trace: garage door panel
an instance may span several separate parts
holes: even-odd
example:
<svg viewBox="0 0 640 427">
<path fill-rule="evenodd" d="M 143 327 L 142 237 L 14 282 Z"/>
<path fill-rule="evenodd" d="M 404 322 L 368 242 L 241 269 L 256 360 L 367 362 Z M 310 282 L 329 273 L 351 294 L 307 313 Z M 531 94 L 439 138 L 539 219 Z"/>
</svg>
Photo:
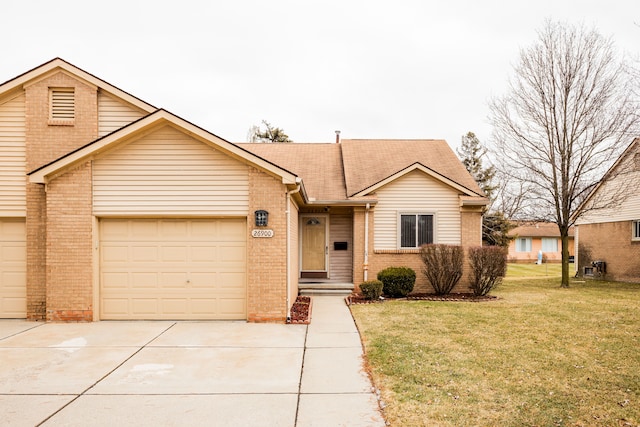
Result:
<svg viewBox="0 0 640 427">
<path fill-rule="evenodd" d="M 129 235 L 130 236 L 137 241 L 156 241 L 158 234 L 158 222 L 154 220 L 148 220 L 146 221 L 142 220 L 133 222 L 129 221 L 127 222 L 128 228 L 126 231 L 127 235 L 125 238 L 129 239 Z"/>
<path fill-rule="evenodd" d="M 219 258 L 218 247 L 209 245 L 199 246 L 195 245 L 191 247 L 190 259 L 194 262 L 204 262 L 202 263 L 216 262 Z"/>
<path fill-rule="evenodd" d="M 154 298 L 132 298 L 131 303 L 131 310 L 132 314 L 137 315 L 150 315 L 152 316 L 158 314 L 158 300 Z"/>
<path fill-rule="evenodd" d="M 231 262 L 246 263 L 246 248 L 242 246 L 238 245 L 230 245 L 225 247 L 220 258 L 223 262 Z"/>
<path fill-rule="evenodd" d="M 128 263 L 131 262 L 139 262 L 145 264 L 149 262 L 154 262 L 158 261 L 158 248 L 154 246 L 132 246 L 124 251 L 124 253 L 130 255 L 123 261 Z"/>
<path fill-rule="evenodd" d="M 192 225 L 193 232 L 198 239 L 194 241 L 202 240 L 200 241 L 212 241 L 218 237 L 218 224 L 209 222 L 199 222 Z"/>
<path fill-rule="evenodd" d="M 24 219 L 0 219 L 0 318 L 26 318 L 26 235 Z"/>
<path fill-rule="evenodd" d="M 183 298 L 169 299 L 171 298 L 164 298 L 161 302 L 162 304 L 161 313 L 171 315 L 185 315 L 188 311 L 188 301 Z"/>
<path fill-rule="evenodd" d="M 129 255 L 129 248 L 126 246 L 111 245 L 109 246 L 103 246 L 101 250 L 101 261 L 103 264 L 107 262 L 127 262 Z"/>
<path fill-rule="evenodd" d="M 245 233 L 245 226 L 244 222 L 237 222 L 233 223 L 226 223 L 220 226 L 219 235 L 223 241 L 244 239 Z"/>
<path fill-rule="evenodd" d="M 184 263 L 189 260 L 188 253 L 188 248 L 183 246 L 174 246 L 170 247 L 162 247 L 162 254 L 161 258 L 162 262 L 173 262 Z"/>
<path fill-rule="evenodd" d="M 133 291 L 140 289 L 157 289 L 159 285 L 159 274 L 156 272 L 133 272 L 135 273 L 128 274 L 126 280 L 123 287 L 128 288 Z"/>
<path fill-rule="evenodd" d="M 234 272 L 220 272 L 219 275 L 220 279 L 218 284 L 218 288 L 223 289 L 235 289 L 239 288 L 242 284 L 246 282 L 246 275 Z"/>
<path fill-rule="evenodd" d="M 217 311 L 219 311 L 217 304 L 217 300 L 212 298 L 210 299 L 204 299 L 200 299 L 192 300 L 192 306 L 191 308 L 192 312 L 198 315 L 204 315 L 210 312 L 212 307 Z M 243 312 L 239 314 L 244 314 L 244 309 Z"/>
<path fill-rule="evenodd" d="M 101 319 L 246 319 L 246 223 L 245 219 L 189 220 L 166 220 L 156 219 L 144 220 L 110 219 L 101 221 Z"/>
<path fill-rule="evenodd" d="M 193 288 L 208 288 L 212 286 L 212 283 L 215 287 L 218 282 L 218 278 L 219 274 L 211 272 L 206 272 L 202 273 L 191 273 L 190 275 L 191 281 L 190 286 Z"/>
<path fill-rule="evenodd" d="M 221 305 L 223 307 L 221 311 L 223 315 L 231 316 L 238 315 L 246 311 L 246 307 L 245 300 L 240 298 L 233 299 L 231 298 L 226 298 Z"/>
<path fill-rule="evenodd" d="M 103 298 L 101 304 L 103 312 L 107 312 L 114 316 L 120 315 L 121 316 L 127 316 L 130 311 L 130 300 L 123 298 Z"/>
</svg>

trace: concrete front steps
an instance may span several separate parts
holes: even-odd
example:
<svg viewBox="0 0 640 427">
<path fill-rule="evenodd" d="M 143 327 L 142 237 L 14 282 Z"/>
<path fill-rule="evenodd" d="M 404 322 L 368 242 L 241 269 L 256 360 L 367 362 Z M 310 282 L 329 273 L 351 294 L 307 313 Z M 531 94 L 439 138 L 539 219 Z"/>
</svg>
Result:
<svg viewBox="0 0 640 427">
<path fill-rule="evenodd" d="M 299 294 L 304 296 L 325 295 L 336 295 L 345 296 L 351 294 L 354 288 L 354 284 L 350 283 L 334 282 L 316 279 L 312 281 L 299 281 Z"/>
</svg>

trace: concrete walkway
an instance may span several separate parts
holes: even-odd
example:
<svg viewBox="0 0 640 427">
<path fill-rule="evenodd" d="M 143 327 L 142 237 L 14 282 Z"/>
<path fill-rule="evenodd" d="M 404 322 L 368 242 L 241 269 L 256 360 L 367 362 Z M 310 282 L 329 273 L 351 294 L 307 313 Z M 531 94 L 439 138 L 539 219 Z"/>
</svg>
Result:
<svg viewBox="0 0 640 427">
<path fill-rule="evenodd" d="M 51 324 L 6 320 L 0 320 L 0 418 L 3 426 L 111 426 L 115 425 L 214 426 L 385 426 L 370 381 L 362 369 L 362 350 L 358 333 L 342 297 L 313 297 L 312 325 L 249 324 L 242 322 L 102 322 L 78 324 Z"/>
</svg>

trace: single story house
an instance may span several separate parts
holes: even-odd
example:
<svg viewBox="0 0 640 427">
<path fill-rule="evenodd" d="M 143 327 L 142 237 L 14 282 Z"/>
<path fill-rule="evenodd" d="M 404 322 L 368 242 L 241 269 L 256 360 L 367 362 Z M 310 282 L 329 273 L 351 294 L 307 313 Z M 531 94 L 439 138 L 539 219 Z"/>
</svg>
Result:
<svg viewBox="0 0 640 427">
<path fill-rule="evenodd" d="M 578 275 L 605 277 L 612 280 L 640 283 L 640 191 L 640 138 L 635 138 L 581 205 L 574 216 L 576 231 L 575 235 L 576 257 L 578 261 L 576 266 Z"/>
<path fill-rule="evenodd" d="M 558 227 L 556 223 L 542 222 L 520 222 L 518 226 L 511 230 L 508 234 L 512 239 L 509 244 L 508 253 L 508 258 L 510 262 L 524 263 L 530 263 L 537 262 L 541 252 L 544 262 L 558 263 L 562 261 L 562 244 Z M 570 226 L 569 233 L 569 253 L 570 257 L 574 255 L 574 228 Z"/>
<path fill-rule="evenodd" d="M 487 199 L 444 140 L 346 140 L 328 144 L 234 144 L 165 110 L 157 108 L 57 57 L 0 85 L 0 317 L 53 321 L 95 321 L 103 319 L 237 319 L 255 322 L 285 322 L 303 280 L 357 284 L 376 277 L 378 271 L 389 266 L 408 265 L 420 272 L 419 245 L 430 242 L 477 246 L 481 244 L 481 218 Z M 427 281 L 419 274 L 416 291 L 429 292 Z"/>
</svg>

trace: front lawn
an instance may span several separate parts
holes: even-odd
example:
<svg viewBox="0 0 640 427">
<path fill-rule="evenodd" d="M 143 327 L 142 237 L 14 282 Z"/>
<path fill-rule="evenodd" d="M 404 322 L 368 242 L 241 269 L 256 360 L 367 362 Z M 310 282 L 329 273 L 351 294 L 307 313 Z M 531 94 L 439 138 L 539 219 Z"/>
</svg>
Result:
<svg viewBox="0 0 640 427">
<path fill-rule="evenodd" d="M 640 285 L 618 283 L 572 280 L 569 290 L 559 287 L 559 265 L 549 264 L 558 269 L 556 273 L 540 274 L 538 278 L 522 279 L 534 272 L 541 273 L 545 266 L 527 265 L 531 272 L 514 273 L 510 264 L 509 277 L 494 293 L 500 299 L 490 302 L 387 301 L 381 304 L 351 306 L 363 339 L 375 385 L 380 389 L 386 416 L 392 426 L 640 426 Z"/>
</svg>

